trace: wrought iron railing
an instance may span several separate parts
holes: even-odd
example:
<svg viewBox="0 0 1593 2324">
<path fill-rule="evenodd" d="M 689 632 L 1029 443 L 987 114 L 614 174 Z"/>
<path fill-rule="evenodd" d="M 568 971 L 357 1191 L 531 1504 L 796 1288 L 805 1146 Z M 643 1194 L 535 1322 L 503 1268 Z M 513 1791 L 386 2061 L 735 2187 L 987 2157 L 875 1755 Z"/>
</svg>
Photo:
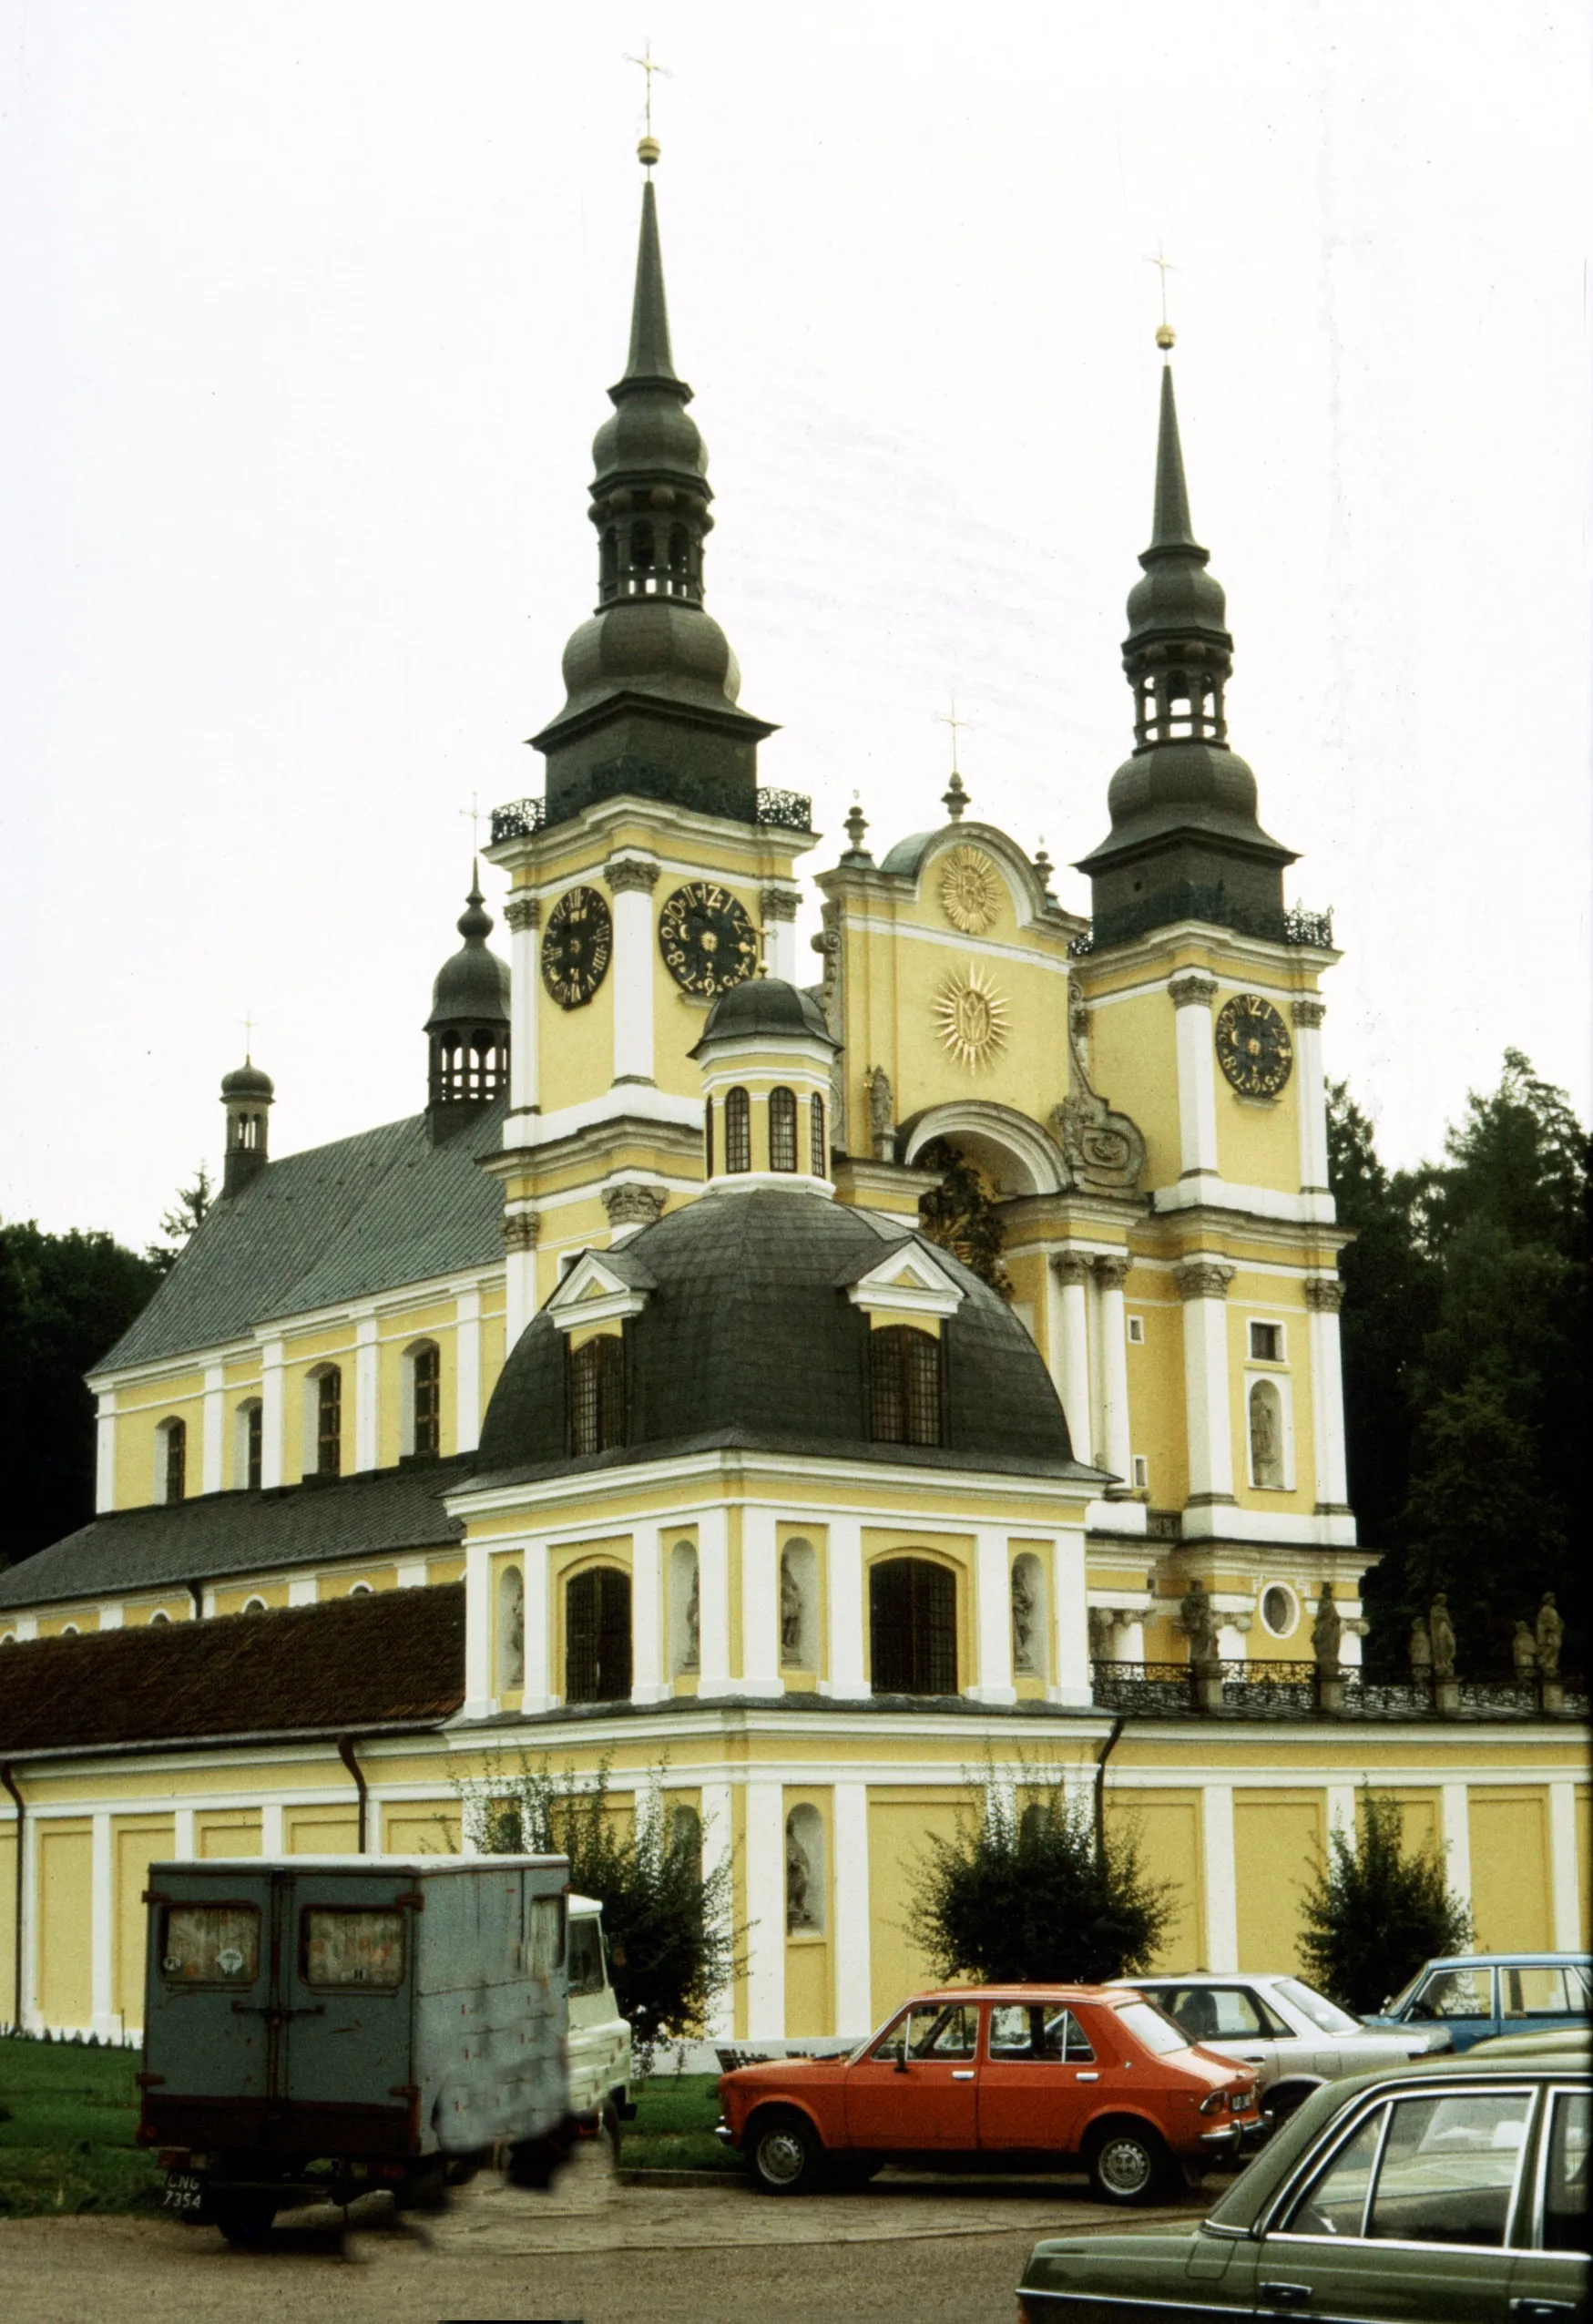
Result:
<svg viewBox="0 0 1593 2324">
<path fill-rule="evenodd" d="M 586 808 L 615 796 L 630 795 L 659 801 L 740 822 L 807 833 L 812 831 L 812 797 L 778 788 L 760 787 L 754 791 L 711 776 L 689 773 L 635 757 L 625 757 L 590 770 L 565 786 L 557 810 L 550 816 L 545 798 L 528 796 L 494 809 L 491 818 L 492 844 L 531 836 L 549 826 L 572 820 Z"/>
<path fill-rule="evenodd" d="M 776 788 L 760 787 L 756 794 L 757 806 L 756 820 L 760 824 L 772 825 L 804 833 L 812 831 L 812 798 L 808 796 Z"/>
<path fill-rule="evenodd" d="M 1088 930 L 1070 941 L 1068 951 L 1076 958 L 1134 940 L 1152 930 L 1182 920 L 1200 920 L 1259 938 L 1301 947 L 1331 948 L 1333 944 L 1333 911 L 1314 912 L 1297 907 L 1280 910 L 1247 903 L 1230 896 L 1221 881 L 1213 886 L 1183 881 L 1097 915 Z"/>
<path fill-rule="evenodd" d="M 1096 1707 L 1135 1717 L 1200 1715 L 1259 1719 L 1328 1715 L 1356 1720 L 1431 1718 L 1440 1715 L 1494 1719 L 1552 1715 L 1537 1681 L 1516 1674 L 1489 1674 L 1458 1679 L 1452 1710 L 1445 1705 L 1431 1680 L 1386 1681 L 1348 1665 L 1324 1677 L 1312 1661 L 1223 1660 L 1198 1669 L 1188 1663 L 1142 1663 L 1098 1659 L 1090 1664 Z M 1557 1681 L 1559 1716 L 1586 1719 L 1589 1715 L 1589 1698 L 1585 1681 L 1578 1674 Z"/>
</svg>

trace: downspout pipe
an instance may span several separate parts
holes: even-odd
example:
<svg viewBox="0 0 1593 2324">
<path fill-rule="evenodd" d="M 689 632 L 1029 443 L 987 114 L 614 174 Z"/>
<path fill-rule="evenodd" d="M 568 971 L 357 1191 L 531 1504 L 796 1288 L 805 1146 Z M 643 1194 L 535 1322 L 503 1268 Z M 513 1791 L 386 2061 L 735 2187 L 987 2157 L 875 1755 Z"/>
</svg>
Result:
<svg viewBox="0 0 1593 2324">
<path fill-rule="evenodd" d="M 15 1984 L 13 2008 L 13 2030 L 22 2032 L 25 1977 L 24 1940 L 26 1806 L 15 1779 L 11 1762 L 0 1762 L 0 1782 L 15 1805 L 16 1822 L 16 1839 L 15 1870 L 15 1920 L 14 1940 Z"/>
<path fill-rule="evenodd" d="M 367 1782 L 356 1756 L 353 1735 L 346 1733 L 338 1738 L 337 1748 L 339 1756 L 355 1784 L 358 1795 L 358 1827 L 357 1852 L 363 1856 L 367 1850 L 369 1796 Z"/>
<path fill-rule="evenodd" d="M 1115 1717 L 1109 1735 L 1098 1755 L 1094 1784 L 1094 1815 L 1095 1838 L 1098 1860 L 1104 1860 L 1106 1845 L 1104 1802 L 1107 1763 L 1116 1747 L 1125 1726 L 1125 1717 L 1121 1715 Z"/>
</svg>

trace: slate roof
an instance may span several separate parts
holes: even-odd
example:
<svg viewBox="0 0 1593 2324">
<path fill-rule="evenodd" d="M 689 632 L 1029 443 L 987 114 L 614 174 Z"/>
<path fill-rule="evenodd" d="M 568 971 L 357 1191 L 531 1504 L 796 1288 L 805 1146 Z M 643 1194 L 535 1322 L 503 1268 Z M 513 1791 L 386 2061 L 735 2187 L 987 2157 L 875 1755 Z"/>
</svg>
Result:
<svg viewBox="0 0 1593 2324">
<path fill-rule="evenodd" d="M 573 1460 L 566 1453 L 564 1337 L 546 1310 L 528 1326 L 509 1358 L 488 1408 L 476 1460 L 476 1481 L 495 1483 L 633 1464 L 702 1449 L 740 1446 L 819 1457 L 1045 1476 L 1096 1476 L 1075 1462 L 1065 1416 L 1042 1359 L 1022 1324 L 998 1295 L 947 1252 L 925 1243 L 928 1254 L 965 1295 L 946 1328 L 946 1444 L 937 1448 L 877 1444 L 868 1436 L 867 1318 L 846 1296 L 846 1286 L 898 1245 L 924 1240 L 897 1222 L 812 1193 L 766 1187 L 710 1191 L 602 1256 L 606 1264 L 646 1271 L 655 1284 L 640 1314 L 627 1322 L 630 1440 L 622 1448 Z"/>
<path fill-rule="evenodd" d="M 217 1200 L 146 1309 L 96 1367 L 107 1371 L 247 1337 L 264 1319 L 298 1314 L 502 1259 L 502 1197 L 497 1182 L 477 1166 L 477 1158 L 500 1147 L 506 1097 L 434 1144 L 424 1113 L 271 1162 L 240 1193 Z"/>
<path fill-rule="evenodd" d="M 462 1539 L 462 1525 L 444 1511 L 441 1498 L 467 1477 L 472 1460 L 467 1456 L 270 1492 L 223 1492 L 168 1506 L 150 1506 L 106 1514 L 0 1574 L 0 1610 L 224 1580 L 229 1575 L 454 1545 Z"/>
<path fill-rule="evenodd" d="M 465 1612 L 463 1584 L 378 1592 L 308 1607 L 14 1644 L 0 1650 L 0 1759 L 56 1749 L 325 1730 L 332 1733 L 392 1725 L 441 1723 L 457 1711 L 464 1699 Z"/>
</svg>

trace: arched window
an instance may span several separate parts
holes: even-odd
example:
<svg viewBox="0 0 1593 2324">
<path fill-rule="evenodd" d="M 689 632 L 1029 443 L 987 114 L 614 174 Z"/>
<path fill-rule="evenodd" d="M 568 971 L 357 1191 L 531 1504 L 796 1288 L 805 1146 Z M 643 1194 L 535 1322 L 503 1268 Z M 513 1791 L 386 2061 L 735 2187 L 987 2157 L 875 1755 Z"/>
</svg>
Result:
<svg viewBox="0 0 1593 2324">
<path fill-rule="evenodd" d="M 342 1423 L 341 1370 L 335 1366 L 326 1366 L 308 1375 L 306 1381 L 306 1471 L 323 1478 L 336 1478 L 341 1472 Z"/>
<path fill-rule="evenodd" d="M 751 1167 L 751 1111 L 749 1095 L 745 1088 L 736 1087 L 728 1091 L 725 1101 L 725 1167 L 728 1173 L 748 1172 Z"/>
<path fill-rule="evenodd" d="M 786 1919 L 788 1934 L 822 1934 L 826 1926 L 827 1872 L 824 1826 L 817 1808 L 805 1802 L 792 1809 L 786 1819 L 785 1840 L 786 1868 Z"/>
<path fill-rule="evenodd" d="M 170 1618 L 165 1609 L 158 1607 L 150 1613 L 148 1626 L 169 1623 Z"/>
<path fill-rule="evenodd" d="M 669 1551 L 668 1571 L 668 1665 L 670 1677 L 695 1674 L 700 1666 L 700 1608 L 699 1560 L 695 1545 L 689 1541 L 678 1541 Z"/>
<path fill-rule="evenodd" d="M 406 1451 L 419 1455 L 438 1455 L 441 1450 L 441 1356 L 437 1344 L 424 1340 L 406 1350 L 405 1362 L 407 1376 Z"/>
<path fill-rule="evenodd" d="M 75 1637 L 80 1634 L 77 1625 L 71 1623 L 65 1623 L 58 1634 L 63 1637 Z"/>
<path fill-rule="evenodd" d="M 251 1595 L 245 1602 L 241 1609 L 241 1612 L 246 1615 L 254 1614 L 267 1611 L 266 1602 L 260 1595 Z"/>
<path fill-rule="evenodd" d="M 880 1694 L 950 1694 L 957 1693 L 956 1582 L 953 1571 L 925 1559 L 906 1557 L 883 1560 L 870 1568 L 870 1612 L 873 1689 Z"/>
<path fill-rule="evenodd" d="M 262 1460 L 263 1422 L 261 1399 L 255 1397 L 241 1402 L 236 1409 L 234 1418 L 234 1486 L 236 1490 L 257 1490 L 260 1487 Z"/>
<path fill-rule="evenodd" d="M 570 1578 L 566 1592 L 566 1699 L 571 1703 L 615 1701 L 628 1697 L 631 1687 L 631 1587 L 628 1574 L 613 1567 L 590 1567 Z"/>
<path fill-rule="evenodd" d="M 789 1088 L 777 1087 L 770 1092 L 768 1103 L 770 1164 L 771 1171 L 794 1172 L 797 1168 L 797 1111 L 794 1093 Z"/>
<path fill-rule="evenodd" d="M 349 1597 L 373 1594 L 372 1585 L 365 1582 L 357 1582 L 352 1584 L 348 1592 Z"/>
<path fill-rule="evenodd" d="M 810 1166 L 812 1174 L 817 1177 L 827 1176 L 829 1164 L 826 1134 L 824 1104 L 822 1096 L 814 1094 L 810 1101 L 810 1122 L 811 1142 Z"/>
<path fill-rule="evenodd" d="M 162 1422 L 157 1430 L 157 1497 L 168 1505 L 180 1503 L 186 1496 L 186 1422 L 175 1417 Z"/>
<path fill-rule="evenodd" d="M 695 1867 L 700 1868 L 702 1847 L 702 1825 L 697 1810 L 689 1805 L 678 1805 L 669 1811 L 667 1845 L 669 1854 L 683 1857 Z"/>
<path fill-rule="evenodd" d="M 1283 1408 L 1278 1388 L 1271 1380 L 1261 1380 L 1251 1387 L 1249 1401 L 1249 1428 L 1252 1486 L 1264 1490 L 1282 1490 L 1285 1486 Z"/>
<path fill-rule="evenodd" d="M 942 1408 L 941 1344 L 938 1339 L 912 1326 L 879 1327 L 870 1334 L 870 1384 L 871 1435 L 876 1441 L 939 1446 L 943 1437 Z"/>
<path fill-rule="evenodd" d="M 497 1589 L 496 1652 L 496 1691 L 500 1694 L 523 1687 L 525 1669 L 525 1596 L 522 1572 L 517 1565 L 509 1565 L 500 1574 Z"/>
<path fill-rule="evenodd" d="M 815 1672 L 818 1667 L 818 1596 L 816 1555 L 812 1541 L 799 1537 L 788 1541 L 781 1551 L 780 1577 L 781 1666 Z"/>
<path fill-rule="evenodd" d="M 649 520 L 637 521 L 632 527 L 630 544 L 630 558 L 633 569 L 642 572 L 651 571 L 655 561 L 655 545 L 653 527 Z"/>
<path fill-rule="evenodd" d="M 618 578 L 618 546 L 616 529 L 611 526 L 605 529 L 601 537 L 600 550 L 600 575 L 601 593 L 606 597 L 610 597 L 615 593 Z"/>
<path fill-rule="evenodd" d="M 616 1333 L 603 1333 L 571 1351 L 568 1360 L 570 1449 L 573 1456 L 599 1452 L 625 1442 L 625 1361 L 623 1341 Z"/>
</svg>

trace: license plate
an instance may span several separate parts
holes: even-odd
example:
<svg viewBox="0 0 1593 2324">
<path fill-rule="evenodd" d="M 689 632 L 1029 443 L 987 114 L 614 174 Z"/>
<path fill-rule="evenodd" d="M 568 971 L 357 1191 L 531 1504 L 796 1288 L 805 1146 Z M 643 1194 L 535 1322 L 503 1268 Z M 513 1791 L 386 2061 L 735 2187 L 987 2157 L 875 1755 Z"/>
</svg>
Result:
<svg viewBox="0 0 1593 2324">
<path fill-rule="evenodd" d="M 202 2182 L 198 2175 L 188 2173 L 168 2173 L 163 2197 L 163 2206 L 180 2213 L 196 2212 L 201 2207 Z"/>
</svg>

